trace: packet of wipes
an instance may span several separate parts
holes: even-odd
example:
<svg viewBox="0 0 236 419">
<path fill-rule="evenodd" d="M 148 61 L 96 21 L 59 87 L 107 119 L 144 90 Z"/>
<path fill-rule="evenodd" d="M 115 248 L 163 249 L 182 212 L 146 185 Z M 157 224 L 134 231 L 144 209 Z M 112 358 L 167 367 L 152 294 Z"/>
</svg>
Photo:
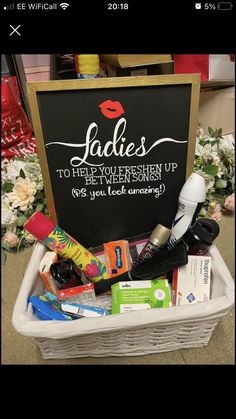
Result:
<svg viewBox="0 0 236 419">
<path fill-rule="evenodd" d="M 123 313 L 131 311 L 146 309 L 151 308 L 162 308 L 171 306 L 171 294 L 169 285 L 168 280 L 164 279 L 155 279 L 153 280 L 147 280 L 143 281 L 141 280 L 135 281 L 119 282 L 113 285 L 112 286 L 112 314 Z"/>
</svg>

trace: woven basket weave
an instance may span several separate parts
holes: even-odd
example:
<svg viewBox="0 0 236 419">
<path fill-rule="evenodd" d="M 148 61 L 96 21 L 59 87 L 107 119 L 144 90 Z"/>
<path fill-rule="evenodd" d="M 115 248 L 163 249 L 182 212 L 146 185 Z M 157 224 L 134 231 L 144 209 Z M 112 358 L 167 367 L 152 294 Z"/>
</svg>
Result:
<svg viewBox="0 0 236 419">
<path fill-rule="evenodd" d="M 29 295 L 38 295 L 43 292 L 43 285 L 38 276 L 38 268 L 40 260 L 47 249 L 42 244 L 38 243 L 33 253 L 23 280 L 13 312 L 12 321 L 15 328 L 20 334 L 33 337 L 39 347 L 44 358 L 68 358 L 85 357 L 130 356 L 171 351 L 187 348 L 201 347 L 207 345 L 212 333 L 220 318 L 226 314 L 234 304 L 234 282 L 221 256 L 216 247 L 212 246 L 209 254 L 212 258 L 212 273 L 211 300 L 190 306 L 178 306 L 169 308 L 151 309 L 121 314 L 112 315 L 94 319 L 80 319 L 68 322 L 56 321 L 40 321 L 29 311 L 27 300 Z"/>
</svg>

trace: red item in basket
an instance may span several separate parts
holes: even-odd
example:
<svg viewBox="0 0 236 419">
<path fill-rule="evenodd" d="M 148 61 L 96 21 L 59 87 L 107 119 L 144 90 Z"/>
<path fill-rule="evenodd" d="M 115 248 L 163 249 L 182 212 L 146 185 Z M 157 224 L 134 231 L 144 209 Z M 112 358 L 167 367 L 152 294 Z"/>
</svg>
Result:
<svg viewBox="0 0 236 419">
<path fill-rule="evenodd" d="M 18 84 L 16 76 L 6 76 L 1 78 L 1 104 L 2 108 L 1 117 L 1 158 L 9 160 L 15 156 L 19 156 L 27 154 L 38 153 L 32 127 L 22 106 Z"/>
<path fill-rule="evenodd" d="M 71 288 L 63 289 L 57 291 L 57 298 L 62 301 L 67 301 L 67 302 L 79 304 L 80 303 L 87 303 L 96 299 L 94 288 L 94 284 L 92 283 L 88 283 L 90 284 L 86 284 Z"/>
</svg>

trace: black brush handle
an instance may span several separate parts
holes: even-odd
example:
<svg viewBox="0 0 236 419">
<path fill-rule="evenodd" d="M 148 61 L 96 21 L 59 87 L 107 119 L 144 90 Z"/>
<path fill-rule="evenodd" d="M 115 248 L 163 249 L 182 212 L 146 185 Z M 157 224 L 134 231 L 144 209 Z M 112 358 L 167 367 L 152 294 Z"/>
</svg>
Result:
<svg viewBox="0 0 236 419">
<path fill-rule="evenodd" d="M 141 264 L 137 266 L 134 265 L 130 272 L 130 274 L 133 280 L 149 280 L 154 279 L 163 274 L 165 274 L 169 271 L 181 266 L 186 265 L 188 262 L 187 247 L 182 239 L 181 241 L 171 243 L 161 246 L 155 256 Z"/>
<path fill-rule="evenodd" d="M 102 280 L 98 281 L 99 282 L 94 283 L 94 287 L 95 293 L 96 295 L 107 292 L 107 291 L 111 289 L 111 286 L 119 282 L 124 281 L 130 281 L 130 277 L 128 276 L 128 272 L 126 272 L 122 274 L 115 277 Z"/>
</svg>

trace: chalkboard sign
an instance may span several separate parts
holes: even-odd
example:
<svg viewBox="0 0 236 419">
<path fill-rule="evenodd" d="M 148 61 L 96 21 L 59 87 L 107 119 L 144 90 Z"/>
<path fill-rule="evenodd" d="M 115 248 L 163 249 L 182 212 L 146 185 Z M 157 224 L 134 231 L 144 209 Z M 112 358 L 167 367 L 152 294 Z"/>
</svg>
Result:
<svg viewBox="0 0 236 419">
<path fill-rule="evenodd" d="M 27 83 L 34 130 L 38 146 L 49 212 L 51 217 L 66 231 L 86 247 L 95 247 L 105 242 L 130 237 L 152 231 L 158 222 L 170 228 L 176 212 L 179 193 L 186 179 L 193 170 L 195 141 L 199 95 L 199 75 L 172 75 L 137 77 L 107 78 L 102 79 L 54 81 L 35 83 Z"/>
</svg>

